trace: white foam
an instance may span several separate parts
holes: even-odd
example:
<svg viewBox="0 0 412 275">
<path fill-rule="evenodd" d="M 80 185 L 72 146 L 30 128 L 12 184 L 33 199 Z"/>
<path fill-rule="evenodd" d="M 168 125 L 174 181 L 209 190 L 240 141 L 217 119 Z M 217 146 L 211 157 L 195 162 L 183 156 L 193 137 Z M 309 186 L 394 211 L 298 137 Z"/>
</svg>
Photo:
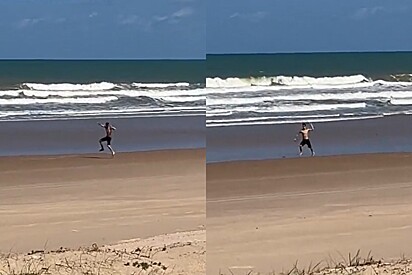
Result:
<svg viewBox="0 0 412 275">
<path fill-rule="evenodd" d="M 206 113 L 206 117 L 223 116 L 229 116 L 233 114 L 233 112 L 232 111 L 220 110 L 210 110 L 208 109 Z"/>
<path fill-rule="evenodd" d="M 172 97 L 162 97 L 163 100 L 174 102 L 188 102 L 201 101 L 205 101 L 206 99 L 207 98 L 203 96 L 189 97 L 181 97 L 176 96 Z"/>
<path fill-rule="evenodd" d="M 279 100 L 291 100 L 289 101 L 298 100 L 357 100 L 380 99 L 388 99 L 388 100 L 392 97 L 396 96 L 397 98 L 401 98 L 412 97 L 412 91 L 382 91 L 378 92 L 350 92 L 328 93 L 304 93 L 287 95 L 283 95 L 275 96 L 274 99 Z"/>
<path fill-rule="evenodd" d="M 81 90 L 96 91 L 109 90 L 114 88 L 118 86 L 113 83 L 105 82 L 99 82 L 101 83 L 81 84 L 62 83 L 54 84 L 31 83 L 24 83 L 23 85 L 28 87 L 28 88 L 33 90 L 52 91 L 77 91 Z"/>
<path fill-rule="evenodd" d="M 253 78 L 230 78 L 226 79 L 214 78 L 208 78 L 206 82 L 206 87 L 209 89 L 207 94 L 215 94 L 248 92 L 292 90 L 297 89 L 314 89 L 318 90 L 329 89 L 346 89 L 365 88 L 377 86 L 392 87 L 408 87 L 412 86 L 412 82 L 393 82 L 381 80 L 372 81 L 361 75 L 355 75 L 353 76 L 329 77 L 314 78 L 312 77 L 286 77 L 282 76 Z M 268 79 L 272 79 L 269 84 Z"/>
<path fill-rule="evenodd" d="M 341 109 L 362 109 L 366 107 L 366 103 L 361 102 L 359 103 L 348 103 L 326 104 L 321 104 L 299 105 L 293 105 L 293 104 L 277 106 L 259 107 L 254 106 L 242 107 L 238 107 L 232 108 L 228 107 L 223 110 L 216 110 L 219 111 L 245 112 L 266 113 L 278 113 L 301 112 L 324 111 L 336 110 Z"/>
<path fill-rule="evenodd" d="M 394 105 L 412 105 L 412 98 L 398 99 L 400 98 L 392 98 L 390 101 L 391 104 Z"/>
<path fill-rule="evenodd" d="M 278 86 L 276 85 L 285 86 L 302 87 L 325 86 L 332 86 L 349 85 L 363 83 L 369 83 L 373 82 L 362 75 L 353 75 L 351 76 L 323 77 L 318 78 L 305 76 L 291 76 L 293 77 L 285 76 L 273 76 L 267 77 L 265 76 L 261 77 L 239 78 L 235 77 L 224 79 L 218 77 L 206 79 L 206 87 L 211 88 L 231 88 L 236 87 L 259 86 Z"/>
<path fill-rule="evenodd" d="M 275 121 L 277 120 L 267 121 L 258 121 L 260 122 L 252 121 L 237 122 L 231 123 L 206 123 L 207 128 L 208 127 L 221 127 L 240 126 L 261 125 L 265 125 L 288 124 L 295 124 L 300 123 L 303 121 L 300 119 L 291 119 L 293 120 Z M 319 118 L 311 120 L 312 123 L 325 122 L 345 121 L 352 120 L 361 120 L 370 119 L 381 118 L 384 116 L 382 115 L 373 115 L 369 116 L 351 117 L 328 118 Z"/>
<path fill-rule="evenodd" d="M 395 97 L 398 98 L 412 98 L 412 91 L 392 91 L 370 92 L 349 92 L 329 93 L 308 93 L 304 92 L 285 94 L 274 94 L 270 96 L 259 96 L 259 94 L 253 97 L 253 93 L 248 94 L 249 97 L 237 97 L 229 95 L 225 97 L 217 98 L 213 96 L 208 97 L 207 102 L 208 106 L 219 105 L 238 105 L 257 104 L 267 102 L 271 102 L 275 103 L 278 101 L 294 101 L 311 100 L 315 101 L 330 100 L 342 101 L 353 100 L 378 100 L 385 101 Z"/>
<path fill-rule="evenodd" d="M 208 106 L 221 105 L 229 106 L 230 105 L 244 105 L 262 103 L 268 101 L 273 101 L 276 99 L 273 97 L 243 97 L 239 98 L 231 97 L 225 97 L 223 98 L 216 98 L 218 99 L 212 98 L 207 98 L 207 104 Z"/>
<path fill-rule="evenodd" d="M 40 104 L 48 104 L 52 103 L 57 104 L 99 104 L 106 103 L 112 101 L 118 100 L 118 98 L 114 96 L 110 96 L 108 97 L 86 98 L 52 98 L 40 99 L 26 98 L 4 99 L 0 99 L 0 105 L 19 105 Z"/>
<path fill-rule="evenodd" d="M 207 119 L 207 123 L 226 123 L 243 122 L 247 122 L 247 121 L 251 122 L 255 121 L 276 120 L 286 120 L 284 119 L 291 120 L 289 119 L 297 120 L 318 119 L 320 115 L 306 115 L 308 116 L 302 115 L 304 116 L 279 116 L 259 117 L 250 117 L 234 119 L 220 119 L 216 120 L 212 119 Z M 333 114 L 331 115 L 322 115 L 322 118 L 333 118 L 340 117 L 340 115 L 338 114 Z"/>
<path fill-rule="evenodd" d="M 10 111 L 0 112 L 0 117 L 34 116 L 57 117 L 79 117 L 83 116 L 90 117 L 95 117 L 108 115 L 112 116 L 117 115 L 148 115 L 171 114 L 184 113 L 191 112 L 196 113 L 201 112 L 205 112 L 205 107 L 167 107 L 165 108 L 137 108 L 121 109 L 99 110 L 34 110 L 14 111 Z"/>
<path fill-rule="evenodd" d="M 13 118 L 1 119 L 0 115 L 0 121 L 12 121 L 16 122 L 23 121 L 44 121 L 67 120 L 80 120 L 94 118 L 105 117 L 101 115 L 89 115 L 85 116 L 71 116 L 59 117 L 53 116 L 22 118 Z M 131 114 L 126 114 L 122 113 L 110 115 L 110 118 L 121 118 L 125 117 L 130 118 L 138 118 L 157 117 L 155 118 L 162 117 L 172 117 L 203 116 L 202 114 L 188 113 L 179 113 L 172 112 L 170 113 L 165 113 L 143 114 L 140 113 L 138 114 L 133 113 Z"/>
<path fill-rule="evenodd" d="M 132 85 L 138 88 L 159 88 L 176 87 L 189 87 L 190 85 L 190 84 L 185 82 L 182 82 L 178 83 L 133 83 Z"/>
<path fill-rule="evenodd" d="M 180 99 L 183 97 L 188 97 L 184 100 L 190 101 L 191 96 L 193 101 L 198 100 L 203 100 L 199 97 L 203 97 L 204 101 L 207 92 L 203 89 L 185 90 L 147 90 L 143 91 L 139 90 L 127 90 L 85 91 L 63 90 L 59 91 L 45 90 L 27 90 L 22 89 L 18 90 L 6 90 L 0 91 L 0 96 L 8 96 L 17 97 L 22 94 L 28 97 L 32 97 L 45 98 L 52 96 L 65 97 L 104 96 L 117 96 L 138 97 L 142 97 L 142 96 L 160 99 L 165 98 L 172 101 L 174 96 Z"/>
</svg>

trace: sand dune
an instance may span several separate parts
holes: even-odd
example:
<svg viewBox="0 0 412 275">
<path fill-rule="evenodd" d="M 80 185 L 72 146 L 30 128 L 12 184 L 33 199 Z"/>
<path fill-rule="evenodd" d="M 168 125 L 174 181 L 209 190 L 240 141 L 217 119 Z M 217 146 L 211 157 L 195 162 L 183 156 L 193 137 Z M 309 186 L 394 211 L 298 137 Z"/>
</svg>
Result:
<svg viewBox="0 0 412 275">
<path fill-rule="evenodd" d="M 151 238 L 122 241 L 116 244 L 100 246 L 94 243 L 90 246 L 73 249 L 62 247 L 56 250 L 48 251 L 39 250 L 30 252 L 26 254 L 10 253 L 0 254 L 0 274 L 33 274 L 47 274 L 72 275 L 95 274 L 106 275 L 127 274 L 156 275 L 160 274 L 199 275 L 205 274 L 206 246 L 206 230 L 197 230 L 156 236 Z"/>
</svg>

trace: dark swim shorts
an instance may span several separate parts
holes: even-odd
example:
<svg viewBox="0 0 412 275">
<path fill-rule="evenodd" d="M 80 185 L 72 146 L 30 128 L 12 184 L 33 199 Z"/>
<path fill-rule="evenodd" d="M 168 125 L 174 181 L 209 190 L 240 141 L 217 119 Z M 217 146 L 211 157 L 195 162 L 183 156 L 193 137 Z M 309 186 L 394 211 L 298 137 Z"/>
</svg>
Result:
<svg viewBox="0 0 412 275">
<path fill-rule="evenodd" d="M 309 139 L 303 139 L 300 144 L 300 146 L 304 147 L 302 146 L 306 145 L 310 148 L 312 148 L 312 147 L 311 143 Z"/>
<path fill-rule="evenodd" d="M 107 145 L 111 145 L 111 142 L 112 138 L 108 136 L 105 137 L 100 139 L 100 142 L 102 142 L 106 141 L 107 143 Z"/>
</svg>

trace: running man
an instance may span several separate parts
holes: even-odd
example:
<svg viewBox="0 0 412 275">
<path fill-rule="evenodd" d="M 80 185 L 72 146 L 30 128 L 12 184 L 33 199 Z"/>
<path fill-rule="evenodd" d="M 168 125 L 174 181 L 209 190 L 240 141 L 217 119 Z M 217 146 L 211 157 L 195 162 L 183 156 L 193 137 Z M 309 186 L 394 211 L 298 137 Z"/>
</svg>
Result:
<svg viewBox="0 0 412 275">
<path fill-rule="evenodd" d="M 303 146 L 307 145 L 310 150 L 311 150 L 312 156 L 316 155 L 312 147 L 309 137 L 309 132 L 315 130 L 311 122 L 310 124 L 311 128 L 307 128 L 307 127 L 306 123 L 302 123 L 302 129 L 299 131 L 294 140 L 296 143 L 298 135 L 301 135 L 302 139 L 299 145 L 299 156 L 302 156 L 303 152 Z"/>
<path fill-rule="evenodd" d="M 104 128 L 105 128 L 106 136 L 100 139 L 99 141 L 101 148 L 99 151 L 104 151 L 104 148 L 102 142 L 106 141 L 107 142 L 107 146 L 113 157 L 115 154 L 115 152 L 111 146 L 112 134 L 113 130 L 115 130 L 117 129 L 108 122 L 106 122 L 105 125 L 98 123 L 98 125 Z"/>
</svg>

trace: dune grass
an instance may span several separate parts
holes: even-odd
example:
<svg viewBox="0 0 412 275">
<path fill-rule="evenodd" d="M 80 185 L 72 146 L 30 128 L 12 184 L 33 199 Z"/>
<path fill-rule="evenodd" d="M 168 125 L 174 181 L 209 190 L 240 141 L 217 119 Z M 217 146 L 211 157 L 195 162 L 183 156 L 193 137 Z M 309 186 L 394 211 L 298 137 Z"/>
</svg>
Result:
<svg viewBox="0 0 412 275">
<path fill-rule="evenodd" d="M 59 275 L 115 275 L 119 274 L 146 275 L 164 275 L 168 271 L 168 267 L 161 263 L 153 260 L 153 256 L 157 253 L 159 249 L 150 247 L 137 248 L 130 252 L 123 250 L 100 249 L 95 243 L 90 248 L 81 248 L 77 250 L 61 249 L 54 251 L 47 252 L 43 251 L 33 251 L 25 255 L 16 253 L 0 254 L 0 275 L 44 275 L 48 274 Z"/>
<path fill-rule="evenodd" d="M 375 259 L 372 255 L 371 251 L 368 252 L 366 256 L 362 256 L 361 250 L 357 250 L 356 253 L 349 253 L 346 257 L 339 253 L 339 259 L 335 259 L 330 255 L 326 260 L 320 261 L 315 264 L 310 264 L 306 268 L 299 267 L 297 260 L 291 269 L 280 272 L 260 273 L 253 270 L 246 271 L 241 274 L 230 269 L 225 272 L 219 271 L 219 275 L 297 275 L 349 275 L 353 274 L 354 275 L 363 274 L 368 271 L 368 274 L 412 274 L 412 259 L 407 259 L 404 255 L 396 260 L 385 262 L 381 259 Z"/>
</svg>

